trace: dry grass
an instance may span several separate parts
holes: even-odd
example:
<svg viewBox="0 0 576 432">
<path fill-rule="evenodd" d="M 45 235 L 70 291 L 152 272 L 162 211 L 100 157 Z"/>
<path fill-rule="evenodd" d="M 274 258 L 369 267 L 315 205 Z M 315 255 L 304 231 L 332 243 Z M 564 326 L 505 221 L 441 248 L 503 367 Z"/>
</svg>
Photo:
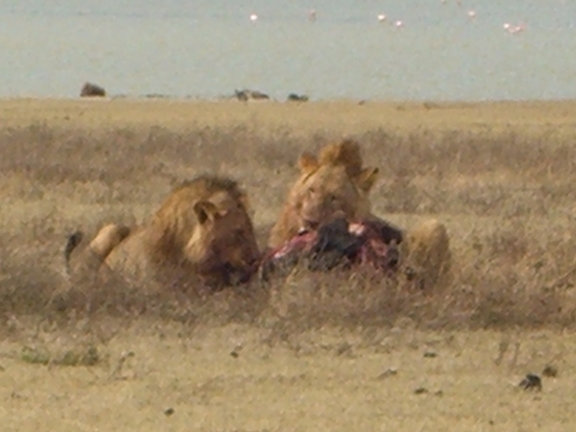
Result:
<svg viewBox="0 0 576 432">
<path fill-rule="evenodd" d="M 435 216 L 446 222 L 452 238 L 456 259 L 454 284 L 429 297 L 397 288 L 399 284 L 355 275 L 344 285 L 341 277 L 294 274 L 287 279 L 274 281 L 269 299 L 270 287 L 256 283 L 249 287 L 250 303 L 264 302 L 252 310 L 259 314 L 277 300 L 286 314 L 292 311 L 304 319 L 289 318 L 291 323 L 329 320 L 357 324 L 391 324 L 400 316 L 411 316 L 424 326 L 473 327 L 555 324 L 565 326 L 573 323 L 574 308 L 570 298 L 575 266 L 574 188 L 575 130 L 570 120 L 550 122 L 551 116 L 576 112 L 574 103 L 455 105 L 369 104 L 360 106 L 350 103 L 269 104 L 115 101 L 12 101 L 0 106 L 0 112 L 13 114 L 0 131 L 3 208 L 1 234 L 4 238 L 2 308 L 9 311 L 40 312 L 54 291 L 58 289 L 64 237 L 77 227 L 95 230 L 105 221 L 140 222 L 149 215 L 174 183 L 207 170 L 238 177 L 251 196 L 263 245 L 269 228 L 277 216 L 288 186 L 295 176 L 294 163 L 301 151 L 318 147 L 345 134 L 361 141 L 366 160 L 381 168 L 382 179 L 373 194 L 376 213 L 406 228 L 424 217 Z M 184 315 L 212 315 L 197 309 L 197 300 L 178 300 Z M 234 304 L 247 296 L 243 290 L 223 298 L 234 315 Z M 337 119 L 351 118 L 349 134 L 342 131 L 344 125 L 325 118 L 327 111 Z M 480 120 L 493 117 L 492 110 L 504 117 L 493 125 Z M 308 124 L 301 130 L 291 128 L 293 118 Z M 137 297 L 133 301 L 150 310 L 150 302 Z M 118 290 L 101 288 L 103 298 Z M 401 127 L 389 128 L 384 125 L 397 123 Z M 29 125 L 24 124 L 26 105 Z M 315 120 L 316 130 L 309 129 Z"/>
<path fill-rule="evenodd" d="M 0 311 L 7 340 L 0 347 L 0 365 L 12 373 L 0 373 L 5 402 L 13 430 L 50 424 L 59 430 L 99 427 L 122 431 L 139 424 L 138 430 L 180 430 L 186 425 L 197 430 L 436 430 L 485 430 L 492 422 L 503 430 L 532 430 L 538 422 L 552 430 L 573 430 L 571 381 L 544 381 L 546 397 L 536 403 L 531 396 L 513 394 L 508 382 L 553 360 L 561 363 L 562 373 L 572 373 L 570 347 L 557 332 L 539 340 L 535 330 L 573 329 L 575 320 L 576 238 L 575 212 L 576 102 L 543 103 L 435 104 L 323 102 L 305 104 L 157 101 L 53 101 L 14 100 L 0 102 L 0 245 Z M 79 226 L 93 232 L 105 221 L 140 222 L 158 205 L 173 183 L 209 170 L 238 177 L 251 196 L 262 245 L 293 177 L 298 154 L 344 136 L 360 140 L 366 161 L 381 168 L 382 178 L 373 194 L 376 213 L 405 228 L 429 216 L 440 218 L 448 226 L 455 258 L 454 282 L 428 297 L 392 281 L 377 280 L 370 275 L 335 274 L 320 276 L 303 272 L 204 298 L 186 298 L 172 292 L 156 300 L 102 285 L 87 298 L 79 291 L 60 302 L 48 302 L 64 286 L 62 250 L 66 236 Z M 494 365 L 499 339 L 528 346 L 508 367 Z M 128 381 L 111 378 L 123 350 L 134 350 L 135 373 Z M 76 358 L 78 365 L 95 346 L 102 357 L 94 369 L 62 368 Z M 249 354 L 229 357 L 233 339 L 248 338 Z M 424 359 L 421 352 L 433 340 L 440 346 L 438 359 Z M 44 369 L 30 369 L 30 358 L 58 369 L 48 380 Z M 398 375 L 378 381 L 377 376 L 388 366 L 399 367 Z M 24 408 L 45 399 L 40 412 L 25 418 Z M 168 405 L 176 408 L 173 417 L 161 414 Z M 421 385 L 430 391 L 419 396 L 412 392 Z M 71 381 L 59 388 L 56 383 L 65 377 Z M 21 354 L 22 344 L 36 346 Z M 124 404 L 121 411 L 108 397 Z M 513 412 L 523 412 L 522 417 L 506 417 Z"/>
</svg>

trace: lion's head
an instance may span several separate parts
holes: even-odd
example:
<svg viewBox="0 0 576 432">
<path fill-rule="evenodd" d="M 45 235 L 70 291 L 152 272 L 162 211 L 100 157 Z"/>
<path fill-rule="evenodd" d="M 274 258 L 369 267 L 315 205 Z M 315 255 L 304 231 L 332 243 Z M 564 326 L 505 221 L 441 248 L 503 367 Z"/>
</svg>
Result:
<svg viewBox="0 0 576 432">
<path fill-rule="evenodd" d="M 156 235 L 154 252 L 166 261 L 186 262 L 192 265 L 200 275 L 228 284 L 247 280 L 254 270 L 260 255 L 252 222 L 248 210 L 247 197 L 234 180 L 213 176 L 202 176 L 177 188 L 157 212 L 151 226 Z"/>
<path fill-rule="evenodd" d="M 299 158 L 300 176 L 293 186 L 290 191 L 282 214 L 272 231 L 270 246 L 276 247 L 291 238 L 303 229 L 307 230 L 315 229 L 337 216 L 351 220 L 356 218 L 369 216 L 370 212 L 370 204 L 369 193 L 377 178 L 378 168 L 373 167 L 363 168 L 358 143 L 348 140 L 339 143 L 329 145 L 320 150 L 319 158 L 305 151 Z"/>
<path fill-rule="evenodd" d="M 225 195 L 216 194 L 210 200 L 200 201 L 193 206 L 198 222 L 184 252 L 187 259 L 196 264 L 199 273 L 204 276 L 221 278 L 223 283 L 227 285 L 237 282 L 245 282 L 255 270 L 260 255 L 252 222 L 242 201 L 237 201 Z"/>
</svg>

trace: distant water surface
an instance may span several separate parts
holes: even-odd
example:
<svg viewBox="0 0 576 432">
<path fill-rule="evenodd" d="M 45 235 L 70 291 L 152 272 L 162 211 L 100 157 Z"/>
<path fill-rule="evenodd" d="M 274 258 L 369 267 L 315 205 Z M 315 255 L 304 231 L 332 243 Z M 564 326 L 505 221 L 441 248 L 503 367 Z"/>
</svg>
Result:
<svg viewBox="0 0 576 432">
<path fill-rule="evenodd" d="M 424 100 L 560 99 L 576 97 L 576 1 L 564 0 L 463 0 L 459 7 L 454 0 L 402 0 L 251 0 L 239 2 L 231 0 L 86 0 L 81 2 L 72 0 L 0 0 L 0 96 L 76 97 L 84 80 L 102 84 L 110 94 L 140 95 L 153 93 L 175 96 L 216 97 L 232 93 L 235 88 L 250 88 L 268 92 L 272 97 L 284 99 L 289 92 L 305 93 L 314 99 L 342 98 Z M 513 36 L 502 29 L 505 22 L 515 25 L 525 22 L 526 30 Z M 313 8 L 317 10 L 317 22 L 308 21 L 308 11 Z M 377 15 L 387 14 L 388 23 L 378 23 Z M 398 30 L 390 23 L 401 19 L 404 27 Z M 259 19 L 254 23 L 249 20 L 250 13 L 258 13 Z M 467 17 L 469 9 L 477 12 L 474 20 Z"/>
</svg>

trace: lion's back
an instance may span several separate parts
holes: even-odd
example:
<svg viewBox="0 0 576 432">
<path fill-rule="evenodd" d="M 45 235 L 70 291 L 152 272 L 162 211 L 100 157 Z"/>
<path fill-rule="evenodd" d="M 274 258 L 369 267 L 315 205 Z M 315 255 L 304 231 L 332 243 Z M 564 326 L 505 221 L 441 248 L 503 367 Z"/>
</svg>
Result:
<svg viewBox="0 0 576 432">
<path fill-rule="evenodd" d="M 153 268 L 149 250 L 146 244 L 147 230 L 144 228 L 140 228 L 117 246 L 109 253 L 104 262 L 107 271 L 110 270 L 116 274 L 121 274 L 126 280 L 134 282 L 143 282 L 150 278 L 153 274 Z"/>
</svg>

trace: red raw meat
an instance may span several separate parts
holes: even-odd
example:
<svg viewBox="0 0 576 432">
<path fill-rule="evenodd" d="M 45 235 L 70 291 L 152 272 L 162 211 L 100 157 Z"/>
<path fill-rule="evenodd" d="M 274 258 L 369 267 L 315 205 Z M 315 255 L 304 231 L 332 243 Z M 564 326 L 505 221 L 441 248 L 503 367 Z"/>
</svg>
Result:
<svg viewBox="0 0 576 432">
<path fill-rule="evenodd" d="M 266 273 L 280 265 L 294 265 L 302 258 L 308 258 L 308 267 L 312 270 L 329 270 L 340 264 L 349 266 L 362 265 L 370 265 L 385 272 L 396 271 L 399 257 L 397 247 L 402 240 L 402 234 L 400 230 L 381 220 L 375 219 L 356 221 L 348 221 L 338 218 L 314 231 L 306 231 L 299 234 L 280 247 L 269 251 L 263 256 L 262 265 Z"/>
</svg>

